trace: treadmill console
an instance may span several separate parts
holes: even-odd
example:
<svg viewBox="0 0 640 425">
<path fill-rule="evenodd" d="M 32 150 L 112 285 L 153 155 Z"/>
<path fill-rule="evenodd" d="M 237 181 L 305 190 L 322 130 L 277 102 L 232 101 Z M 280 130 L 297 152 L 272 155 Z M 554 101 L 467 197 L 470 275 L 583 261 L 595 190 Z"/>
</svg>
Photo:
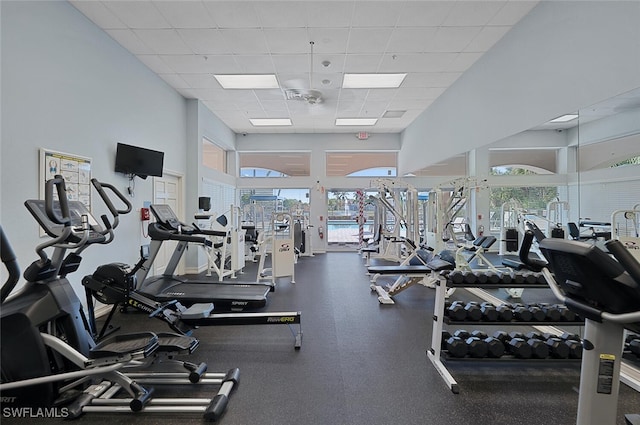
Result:
<svg viewBox="0 0 640 425">
<path fill-rule="evenodd" d="M 187 225 L 179 221 L 178 217 L 176 216 L 174 212 L 169 205 L 165 204 L 150 204 L 150 209 L 156 219 L 161 225 L 170 230 L 182 233 L 192 233 L 196 230 L 191 226 Z"/>
<path fill-rule="evenodd" d="M 89 237 L 86 244 L 105 242 L 106 238 L 103 233 L 104 229 L 92 215 L 84 204 L 78 201 L 68 201 L 71 220 L 71 225 L 76 233 L 69 236 L 70 242 L 77 242 L 81 239 L 82 225 L 82 216 L 86 216 L 90 227 Z M 64 226 L 51 221 L 47 215 L 44 200 L 26 200 L 25 205 L 29 211 L 48 235 L 54 238 L 59 237 L 63 232 Z M 55 212 L 61 216 L 60 205 L 58 201 L 54 201 L 53 205 Z"/>
</svg>

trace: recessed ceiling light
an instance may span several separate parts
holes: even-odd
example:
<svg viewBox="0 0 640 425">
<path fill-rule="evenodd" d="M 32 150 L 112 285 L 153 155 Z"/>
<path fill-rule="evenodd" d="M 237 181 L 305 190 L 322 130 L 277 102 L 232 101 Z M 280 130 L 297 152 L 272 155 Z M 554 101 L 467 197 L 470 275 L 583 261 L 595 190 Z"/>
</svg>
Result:
<svg viewBox="0 0 640 425">
<path fill-rule="evenodd" d="M 292 121 L 288 118 L 263 118 L 261 119 L 250 119 L 251 124 L 255 126 L 292 126 Z"/>
<path fill-rule="evenodd" d="M 263 75 L 214 75 L 219 84 L 225 89 L 271 89 L 279 87 L 278 82 L 275 75 L 271 74 L 265 74 Z"/>
<path fill-rule="evenodd" d="M 407 74 L 405 73 L 399 73 L 397 74 L 346 74 L 344 75 L 342 87 L 345 88 L 398 88 L 402 83 Z"/>
<path fill-rule="evenodd" d="M 570 121 L 575 119 L 579 117 L 579 115 L 575 114 L 567 114 L 556 118 L 549 121 L 551 123 L 561 123 Z"/>
<path fill-rule="evenodd" d="M 337 118 L 335 124 L 337 126 L 372 126 L 376 124 L 378 118 Z"/>
</svg>

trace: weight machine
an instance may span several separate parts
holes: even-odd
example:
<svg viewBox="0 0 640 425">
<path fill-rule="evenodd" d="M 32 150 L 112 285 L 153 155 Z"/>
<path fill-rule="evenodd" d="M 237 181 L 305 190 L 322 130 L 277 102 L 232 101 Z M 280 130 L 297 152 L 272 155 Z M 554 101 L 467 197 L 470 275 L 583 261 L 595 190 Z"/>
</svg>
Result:
<svg viewBox="0 0 640 425">
<path fill-rule="evenodd" d="M 277 212 L 272 215 L 271 220 L 271 228 L 260 233 L 258 237 L 259 253 L 260 258 L 258 268 L 257 282 L 264 280 L 271 280 L 272 287 L 275 287 L 277 278 L 291 276 L 291 283 L 295 283 L 295 264 L 296 260 L 294 244 L 293 225 L 293 220 L 291 214 L 283 212 Z M 265 268 L 265 260 L 268 254 L 271 256 L 271 267 Z"/>
<path fill-rule="evenodd" d="M 212 245 L 204 245 L 208 260 L 206 277 L 211 277 L 213 271 L 217 276 L 218 280 L 222 281 L 225 277 L 229 277 L 233 279 L 237 278 L 236 273 L 241 273 L 245 266 L 245 230 L 241 228 L 239 221 L 240 213 L 240 209 L 231 205 L 230 210 L 226 213 L 216 217 L 216 213 L 208 214 L 195 214 L 195 220 L 207 220 L 207 229 L 200 228 L 201 232 L 209 237 Z"/>
</svg>

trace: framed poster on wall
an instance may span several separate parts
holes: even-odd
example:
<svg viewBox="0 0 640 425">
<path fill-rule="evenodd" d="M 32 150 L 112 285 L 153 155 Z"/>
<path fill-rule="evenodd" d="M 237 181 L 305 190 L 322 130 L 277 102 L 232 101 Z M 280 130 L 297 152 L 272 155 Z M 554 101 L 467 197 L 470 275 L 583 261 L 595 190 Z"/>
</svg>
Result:
<svg viewBox="0 0 640 425">
<path fill-rule="evenodd" d="M 64 177 L 68 200 L 81 201 L 91 212 L 91 158 L 49 150 L 45 148 L 40 148 L 40 168 L 41 172 L 40 185 L 40 199 L 44 198 L 44 190 L 46 181 L 52 178 L 56 175 L 61 175 Z"/>
</svg>

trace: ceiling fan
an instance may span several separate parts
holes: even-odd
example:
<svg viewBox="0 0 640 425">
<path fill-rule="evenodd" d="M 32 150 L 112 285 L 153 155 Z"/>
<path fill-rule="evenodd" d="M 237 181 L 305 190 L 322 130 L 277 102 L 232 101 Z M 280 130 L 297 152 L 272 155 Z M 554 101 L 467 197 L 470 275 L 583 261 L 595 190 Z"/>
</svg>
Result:
<svg viewBox="0 0 640 425">
<path fill-rule="evenodd" d="M 306 88 L 304 82 L 301 80 L 293 80 L 283 83 L 283 91 L 287 100 L 294 100 L 303 101 L 310 105 L 317 105 L 322 103 L 324 99 L 322 93 L 318 90 L 313 89 L 313 54 L 314 42 L 310 40 L 310 59 L 309 82 L 308 88 Z"/>
</svg>

